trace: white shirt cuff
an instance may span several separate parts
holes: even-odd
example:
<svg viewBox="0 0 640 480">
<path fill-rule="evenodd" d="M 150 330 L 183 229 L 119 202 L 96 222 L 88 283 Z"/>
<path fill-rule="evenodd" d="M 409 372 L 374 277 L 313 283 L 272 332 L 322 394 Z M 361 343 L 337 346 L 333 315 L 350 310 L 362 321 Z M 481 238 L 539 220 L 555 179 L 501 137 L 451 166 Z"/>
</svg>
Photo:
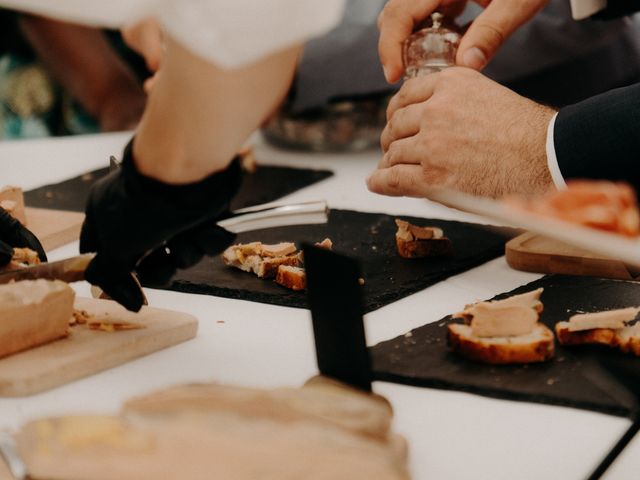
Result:
<svg viewBox="0 0 640 480">
<path fill-rule="evenodd" d="M 554 184 L 557 189 L 562 190 L 568 188 L 559 167 L 555 150 L 554 137 L 554 129 L 557 112 L 550 121 L 547 130 L 546 148 L 547 160 L 547 164 Z"/>
<path fill-rule="evenodd" d="M 572 17 L 576 20 L 581 20 L 587 18 L 604 9 L 607 7 L 607 0 L 571 0 Z"/>
</svg>

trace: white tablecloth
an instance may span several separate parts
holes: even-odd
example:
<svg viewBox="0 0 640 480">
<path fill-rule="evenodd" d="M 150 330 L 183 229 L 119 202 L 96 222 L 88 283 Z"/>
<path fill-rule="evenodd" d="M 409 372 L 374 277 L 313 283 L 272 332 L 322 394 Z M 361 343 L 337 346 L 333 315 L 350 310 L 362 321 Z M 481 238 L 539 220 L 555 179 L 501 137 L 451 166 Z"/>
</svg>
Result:
<svg viewBox="0 0 640 480">
<path fill-rule="evenodd" d="M 629 420 L 573 409 L 491 399 L 462 393 L 410 387 L 377 382 L 373 388 L 391 401 L 396 412 L 395 429 L 409 439 L 411 471 L 414 479 L 534 480 L 545 479 L 579 480 L 586 477 L 628 426 Z M 213 297 L 148 290 L 150 305 L 193 313 L 200 321 L 198 337 L 191 341 L 39 395 L 14 399 L 0 399 L 0 428 L 14 428 L 32 417 L 83 412 L 115 412 L 126 398 L 180 382 L 209 381 L 260 387 L 300 385 L 309 377 L 317 373 L 309 311 Z M 469 219 L 473 217 L 421 200 L 375 196 L 367 191 L 363 180 L 381 156 L 375 151 L 360 154 L 330 155 L 283 152 L 266 146 L 256 137 L 256 154 L 261 163 L 332 169 L 336 176 L 284 198 L 288 202 L 327 199 L 331 207 L 442 218 Z M 367 315 L 365 320 L 369 345 L 389 339 L 459 309 L 468 302 L 487 298 L 539 278 L 535 275 L 512 271 L 501 257 Z M 108 155 L 120 153 L 130 134 L 109 134 L 71 138 L 0 143 L 0 184 L 17 184 L 26 189 L 57 181 L 107 165 Z M 640 468 L 640 437 L 636 439 L 608 472 L 607 480 L 638 479 Z M 50 253 L 52 260 L 77 253 L 76 242 Z M 90 295 L 87 284 L 76 284 L 75 289 L 82 295 Z"/>
</svg>

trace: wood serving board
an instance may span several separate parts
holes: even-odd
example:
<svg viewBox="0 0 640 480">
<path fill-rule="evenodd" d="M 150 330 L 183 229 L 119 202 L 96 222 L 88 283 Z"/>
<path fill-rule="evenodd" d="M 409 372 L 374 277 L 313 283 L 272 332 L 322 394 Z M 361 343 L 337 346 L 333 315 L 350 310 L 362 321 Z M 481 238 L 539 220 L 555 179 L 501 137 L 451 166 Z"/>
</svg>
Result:
<svg viewBox="0 0 640 480">
<path fill-rule="evenodd" d="M 27 226 L 38 238 L 47 252 L 54 249 L 79 239 L 80 232 L 84 217 L 84 213 L 77 212 L 26 207 Z"/>
<path fill-rule="evenodd" d="M 96 321 L 115 322 L 131 322 L 145 325 L 142 329 L 109 332 L 89 329 L 86 325 L 73 326 L 69 337 L 29 350 L 0 359 L 0 396 L 7 397 L 25 396 L 41 392 L 122 364 L 132 360 L 177 344 L 196 337 L 198 322 L 196 318 L 184 313 L 145 307 L 137 314 L 128 311 L 113 301 L 96 299 L 76 298 L 75 308 L 87 311 Z"/>
<path fill-rule="evenodd" d="M 505 252 L 507 262 L 513 269 L 530 272 L 549 274 L 560 274 L 598 277 L 625 280 L 634 280 L 640 276 L 640 272 L 626 265 L 621 261 L 610 258 L 539 235 L 532 233 L 526 233 L 507 242 Z"/>
</svg>

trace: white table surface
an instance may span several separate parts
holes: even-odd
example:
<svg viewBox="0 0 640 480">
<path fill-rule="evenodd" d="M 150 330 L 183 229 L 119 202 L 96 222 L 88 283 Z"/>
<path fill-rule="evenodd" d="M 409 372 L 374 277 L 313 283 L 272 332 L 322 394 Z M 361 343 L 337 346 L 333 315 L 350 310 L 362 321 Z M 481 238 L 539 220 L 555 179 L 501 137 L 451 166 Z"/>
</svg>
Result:
<svg viewBox="0 0 640 480">
<path fill-rule="evenodd" d="M 208 296 L 150 290 L 146 291 L 152 306 L 183 311 L 195 315 L 200 321 L 198 336 L 193 340 L 53 390 L 26 398 L 0 399 L 0 428 L 15 428 L 29 418 L 82 412 L 115 413 L 126 398 L 178 383 L 202 380 L 257 387 L 299 385 L 317 372 L 309 311 Z M 395 430 L 405 435 L 410 443 L 410 465 L 413 479 L 551 479 L 576 480 L 585 478 L 629 425 L 626 419 L 574 409 L 499 400 L 462 393 L 375 382 L 374 389 L 391 400 L 396 413 Z M 368 192 L 363 181 L 381 157 L 377 151 L 355 154 L 329 155 L 279 151 L 267 146 L 256 137 L 256 153 L 260 163 L 332 169 L 336 176 L 283 198 L 288 202 L 327 199 L 331 207 L 449 219 L 470 219 L 474 217 L 422 200 L 376 196 Z M 488 298 L 534 280 L 540 276 L 515 271 L 501 257 L 365 316 L 368 343 L 372 345 L 444 316 L 473 301 Z M 131 134 L 126 133 L 0 143 L 0 184 L 16 184 L 28 189 L 55 182 L 107 165 L 108 154 L 119 154 Z M 636 438 L 605 476 L 609 480 L 640 478 L 640 438 Z M 49 253 L 52 260 L 77 253 L 77 242 Z M 80 295 L 90 295 L 87 283 L 74 285 Z"/>
</svg>

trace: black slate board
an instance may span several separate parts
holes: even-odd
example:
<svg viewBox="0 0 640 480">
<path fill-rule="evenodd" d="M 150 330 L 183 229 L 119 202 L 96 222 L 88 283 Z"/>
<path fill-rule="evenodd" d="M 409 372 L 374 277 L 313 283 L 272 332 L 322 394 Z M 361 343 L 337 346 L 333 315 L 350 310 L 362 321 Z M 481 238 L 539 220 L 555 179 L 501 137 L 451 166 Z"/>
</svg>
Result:
<svg viewBox="0 0 640 480">
<path fill-rule="evenodd" d="M 625 358 L 640 369 L 640 359 L 603 346 L 560 347 L 557 341 L 555 358 L 548 363 L 517 366 L 490 366 L 469 361 L 450 352 L 446 344 L 446 325 L 455 321 L 447 317 L 440 321 L 417 328 L 410 333 L 379 344 L 371 348 L 374 376 L 378 380 L 418 386 L 462 391 L 491 397 L 579 408 L 627 417 L 637 407 L 633 396 L 599 367 L 599 360 L 612 357 Z M 586 277 L 558 276 L 548 276 L 495 298 L 501 298 L 543 287 L 542 301 L 545 306 L 540 320 L 551 328 L 559 321 L 567 320 L 574 313 L 591 312 L 640 305 L 640 283 Z"/>
<path fill-rule="evenodd" d="M 231 209 L 235 210 L 246 207 L 271 202 L 296 191 L 325 179 L 333 175 L 332 171 L 269 166 L 258 166 L 256 172 L 244 174 L 242 185 L 240 190 L 232 202 Z M 64 181 L 59 183 L 45 186 L 25 192 L 25 202 L 27 206 L 32 207 L 83 212 L 91 185 L 97 180 L 103 177 L 109 172 L 109 168 L 103 168 Z"/>
<path fill-rule="evenodd" d="M 418 225 L 429 225 L 441 227 L 453 242 L 454 256 L 446 258 L 405 259 L 398 256 L 395 248 L 396 217 L 383 214 L 358 212 L 346 210 L 331 210 L 329 224 L 284 227 L 244 233 L 238 237 L 239 244 L 258 240 L 267 243 L 277 243 L 282 241 L 307 242 L 318 242 L 327 237 L 332 239 L 335 251 L 356 258 L 362 262 L 364 284 L 364 310 L 370 312 L 426 288 L 446 278 L 484 263 L 503 254 L 506 239 L 515 236 L 516 232 L 510 229 L 484 228 L 478 225 L 453 221 L 437 220 L 409 217 L 401 217 Z M 192 268 L 178 273 L 169 289 L 183 292 L 205 294 L 299 308 L 307 308 L 306 293 L 290 291 L 269 280 L 260 279 L 255 276 L 224 265 L 221 259 L 217 257 L 204 259 Z"/>
</svg>

